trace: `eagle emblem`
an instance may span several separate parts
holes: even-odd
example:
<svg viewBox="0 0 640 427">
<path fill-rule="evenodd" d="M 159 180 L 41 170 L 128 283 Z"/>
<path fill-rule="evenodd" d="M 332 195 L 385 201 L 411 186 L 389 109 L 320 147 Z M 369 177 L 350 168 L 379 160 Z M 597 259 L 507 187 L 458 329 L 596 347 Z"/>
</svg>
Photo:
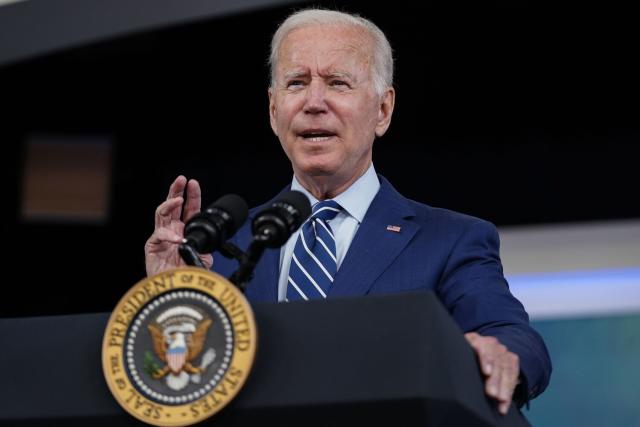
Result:
<svg viewBox="0 0 640 427">
<path fill-rule="evenodd" d="M 167 309 L 158 316 L 155 322 L 148 323 L 148 329 L 151 335 L 155 354 L 165 366 L 161 367 L 154 363 L 150 354 L 147 355 L 147 372 L 156 380 L 165 379 L 167 386 L 174 390 L 180 390 L 187 386 L 190 380 L 195 383 L 199 383 L 202 374 L 215 358 L 215 350 L 211 347 L 205 353 L 199 366 L 194 366 L 195 360 L 200 354 L 204 347 L 208 330 L 212 323 L 211 319 L 206 317 L 196 308 L 184 305 L 180 305 Z"/>
</svg>

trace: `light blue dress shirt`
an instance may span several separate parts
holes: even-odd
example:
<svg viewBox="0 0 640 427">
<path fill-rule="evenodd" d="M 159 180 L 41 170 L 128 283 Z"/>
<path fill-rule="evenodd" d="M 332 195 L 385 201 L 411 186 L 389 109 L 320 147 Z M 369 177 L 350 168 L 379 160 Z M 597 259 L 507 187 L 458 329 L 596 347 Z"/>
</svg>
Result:
<svg viewBox="0 0 640 427">
<path fill-rule="evenodd" d="M 367 171 L 347 189 L 333 199 L 342 206 L 343 210 L 329 223 L 335 236 L 337 265 L 338 269 L 343 261 L 357 230 L 380 187 L 380 184 L 372 163 Z M 278 301 L 284 301 L 286 296 L 290 263 L 299 232 L 299 230 L 293 234 L 282 248 L 280 255 L 280 272 L 278 286 Z M 309 199 L 312 206 L 318 203 L 318 199 L 311 195 L 298 181 L 294 175 L 291 189 L 303 192 Z"/>
</svg>

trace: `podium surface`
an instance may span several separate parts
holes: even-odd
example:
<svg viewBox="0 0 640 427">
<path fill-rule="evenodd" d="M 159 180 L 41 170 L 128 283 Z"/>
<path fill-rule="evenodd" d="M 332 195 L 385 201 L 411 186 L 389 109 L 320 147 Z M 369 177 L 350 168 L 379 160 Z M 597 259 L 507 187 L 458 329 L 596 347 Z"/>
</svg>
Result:
<svg viewBox="0 0 640 427">
<path fill-rule="evenodd" d="M 234 401 L 219 413 L 204 421 L 202 425 L 230 426 L 254 424 L 346 426 L 356 423 L 433 426 L 520 426 L 529 424 L 513 406 L 506 416 L 500 416 L 491 400 L 485 397 L 482 379 L 473 352 L 457 326 L 432 292 L 420 292 L 395 295 L 279 304 L 258 304 L 253 307 L 258 328 L 258 347 L 255 364 L 247 382 Z M 0 334 L 7 344 L 0 354 L 0 423 L 4 425 L 144 425 L 121 409 L 109 392 L 102 373 L 101 358 L 102 339 L 109 313 L 49 317 L 0 319 Z"/>
</svg>

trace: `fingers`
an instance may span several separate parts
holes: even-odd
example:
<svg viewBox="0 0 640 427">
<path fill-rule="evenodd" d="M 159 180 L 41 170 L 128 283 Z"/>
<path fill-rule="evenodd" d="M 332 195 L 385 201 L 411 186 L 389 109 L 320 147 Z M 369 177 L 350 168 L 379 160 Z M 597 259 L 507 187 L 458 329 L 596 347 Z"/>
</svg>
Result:
<svg viewBox="0 0 640 427">
<path fill-rule="evenodd" d="M 510 402 L 500 402 L 498 406 L 498 410 L 500 414 L 505 415 L 507 414 L 510 404 Z"/>
<path fill-rule="evenodd" d="M 486 393 L 490 396 L 500 400 L 500 388 L 502 376 L 503 375 L 501 358 L 507 351 L 506 347 L 499 343 L 496 340 L 485 344 L 480 357 L 482 364 L 486 366 L 483 371 L 488 377 L 486 381 Z"/>
<path fill-rule="evenodd" d="M 197 180 L 192 179 L 188 181 L 186 189 L 187 189 L 187 196 L 186 203 L 184 211 L 184 222 L 186 222 L 192 217 L 196 214 L 200 212 L 201 208 L 201 189 L 199 184 Z"/>
<path fill-rule="evenodd" d="M 494 337 L 485 337 L 475 333 L 466 333 L 465 337 L 476 353 L 478 357 L 482 373 L 486 376 L 485 391 L 487 395 L 496 399 L 499 403 L 498 408 L 499 412 L 503 414 L 507 413 L 516 386 L 518 381 L 519 371 L 519 360 L 517 355 L 511 352 Z"/>
<path fill-rule="evenodd" d="M 168 195 L 167 200 L 183 195 L 184 190 L 187 183 L 187 179 L 183 175 L 179 175 L 170 186 Z"/>
<path fill-rule="evenodd" d="M 499 412 L 503 414 L 507 413 L 514 391 L 518 381 L 519 371 L 519 361 L 518 356 L 513 353 L 507 351 L 500 358 L 498 363 L 501 371 L 501 377 L 499 382 L 498 399 L 501 403 L 499 405 Z"/>
<path fill-rule="evenodd" d="M 201 261 L 202 261 L 206 268 L 206 269 L 210 270 L 212 268 L 213 262 L 213 256 L 210 254 L 201 254 L 200 257 Z"/>
<path fill-rule="evenodd" d="M 158 206 L 155 213 L 155 228 L 168 227 L 171 225 L 172 220 L 179 220 L 180 216 L 180 213 L 182 209 L 183 201 L 183 197 L 175 197 L 167 200 Z"/>
<path fill-rule="evenodd" d="M 168 228 L 157 228 L 154 232 L 149 238 L 147 242 L 148 245 L 156 245 L 164 243 L 169 243 L 180 244 L 183 240 L 183 236 L 175 231 Z"/>
<path fill-rule="evenodd" d="M 498 361 L 496 363 L 496 374 L 486 380 L 487 382 L 492 381 L 491 387 L 493 392 L 490 396 L 495 398 L 498 402 L 498 410 L 502 415 L 506 414 L 510 405 L 515 383 L 512 379 L 508 368 L 506 370 L 505 359 L 507 355 L 506 353 L 504 356 L 500 356 Z"/>
<path fill-rule="evenodd" d="M 505 358 L 508 353 L 506 352 L 496 355 L 492 364 L 492 374 L 486 379 L 485 390 L 488 396 L 492 397 L 499 402 L 499 412 L 506 413 L 513 393 L 513 388 L 509 390 L 509 385 L 511 381 L 509 371 L 505 367 Z"/>
<path fill-rule="evenodd" d="M 501 345 L 495 337 L 484 337 L 476 333 L 468 333 L 464 336 L 474 349 L 478 357 L 482 373 L 487 376 L 491 375 L 493 371 L 494 360 L 499 349 L 497 346 Z M 506 347 L 502 346 L 505 349 L 506 351 Z"/>
<path fill-rule="evenodd" d="M 182 197 L 185 189 L 187 180 L 183 175 L 179 175 L 170 186 L 169 191 L 166 201 L 174 199 L 178 197 Z M 182 211 L 182 206 L 180 206 L 180 209 L 175 209 L 170 212 L 171 220 L 180 220 Z"/>
<path fill-rule="evenodd" d="M 198 181 L 194 179 L 188 180 L 183 175 L 179 175 L 170 186 L 167 198 L 167 202 L 182 197 L 186 198 L 184 209 L 183 221 L 186 222 L 201 210 L 201 189 Z M 182 212 L 182 204 L 177 208 L 171 203 L 172 208 L 169 213 L 169 218 L 164 217 L 159 219 L 164 227 L 172 220 L 180 220 Z M 158 213 L 156 217 L 158 220 Z"/>
</svg>

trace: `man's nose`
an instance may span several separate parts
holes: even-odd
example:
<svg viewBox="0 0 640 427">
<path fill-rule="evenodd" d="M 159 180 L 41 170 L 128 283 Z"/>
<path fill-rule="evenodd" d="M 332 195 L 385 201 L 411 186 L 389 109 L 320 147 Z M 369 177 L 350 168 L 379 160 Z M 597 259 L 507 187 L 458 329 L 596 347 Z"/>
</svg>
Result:
<svg viewBox="0 0 640 427">
<path fill-rule="evenodd" d="M 318 114 L 326 112 L 328 108 L 326 101 L 326 87 L 323 81 L 312 80 L 307 89 L 304 108 L 304 112 L 308 114 Z"/>
</svg>

